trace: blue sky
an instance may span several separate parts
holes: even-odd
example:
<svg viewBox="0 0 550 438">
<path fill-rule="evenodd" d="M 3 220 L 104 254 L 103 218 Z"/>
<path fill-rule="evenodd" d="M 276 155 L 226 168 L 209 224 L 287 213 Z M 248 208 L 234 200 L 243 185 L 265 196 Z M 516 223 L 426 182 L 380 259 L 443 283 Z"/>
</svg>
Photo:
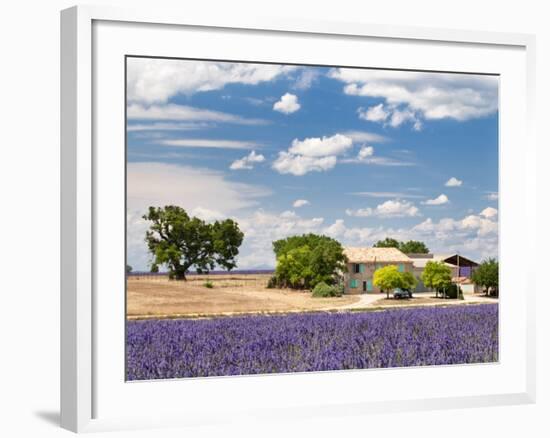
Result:
<svg viewBox="0 0 550 438">
<path fill-rule="evenodd" d="M 143 239 L 147 224 L 140 218 L 147 206 L 175 204 L 208 221 L 228 217 L 236 219 L 246 235 L 239 258 L 239 268 L 267 268 L 275 266 L 270 242 L 293 234 L 311 232 L 329 235 L 349 246 L 369 246 L 386 236 L 424 241 L 433 252 L 456 252 L 478 260 L 498 254 L 498 77 L 342 68 L 226 63 L 184 60 L 128 58 L 127 94 L 128 136 L 128 262 L 136 270 L 147 270 L 149 258 Z"/>
</svg>

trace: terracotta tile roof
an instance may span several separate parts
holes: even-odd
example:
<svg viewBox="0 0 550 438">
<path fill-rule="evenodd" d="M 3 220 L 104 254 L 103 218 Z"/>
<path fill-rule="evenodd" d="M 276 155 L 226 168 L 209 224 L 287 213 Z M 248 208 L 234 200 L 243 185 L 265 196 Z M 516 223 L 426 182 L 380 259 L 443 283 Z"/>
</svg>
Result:
<svg viewBox="0 0 550 438">
<path fill-rule="evenodd" d="M 347 257 L 349 262 L 356 263 L 379 262 L 383 262 L 412 263 L 412 260 L 402 252 L 396 248 L 354 247 L 344 247 L 344 253 Z"/>
</svg>

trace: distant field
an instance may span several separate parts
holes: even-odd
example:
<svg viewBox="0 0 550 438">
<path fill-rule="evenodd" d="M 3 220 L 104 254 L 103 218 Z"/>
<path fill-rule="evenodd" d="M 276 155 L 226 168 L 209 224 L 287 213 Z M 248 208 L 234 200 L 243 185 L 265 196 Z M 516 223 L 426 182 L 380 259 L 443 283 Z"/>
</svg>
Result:
<svg viewBox="0 0 550 438">
<path fill-rule="evenodd" d="M 299 291 L 283 289 L 267 289 L 266 287 L 270 274 L 237 274 L 189 275 L 187 281 L 170 281 L 166 276 L 132 275 L 127 278 L 127 317 L 144 317 L 186 315 L 213 315 L 225 313 L 319 310 L 338 307 L 354 303 L 359 300 L 359 295 L 334 298 L 312 298 L 310 291 Z M 213 283 L 213 288 L 204 287 L 206 281 Z"/>
</svg>

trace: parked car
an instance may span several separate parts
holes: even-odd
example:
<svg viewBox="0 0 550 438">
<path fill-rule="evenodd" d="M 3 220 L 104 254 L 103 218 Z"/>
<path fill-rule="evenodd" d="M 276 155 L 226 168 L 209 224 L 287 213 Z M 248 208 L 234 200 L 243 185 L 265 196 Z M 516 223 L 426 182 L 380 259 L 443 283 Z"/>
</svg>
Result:
<svg viewBox="0 0 550 438">
<path fill-rule="evenodd" d="M 395 299 L 408 298 L 412 298 L 413 296 L 412 291 L 411 291 L 407 289 L 395 288 L 393 291 L 393 296 Z"/>
</svg>

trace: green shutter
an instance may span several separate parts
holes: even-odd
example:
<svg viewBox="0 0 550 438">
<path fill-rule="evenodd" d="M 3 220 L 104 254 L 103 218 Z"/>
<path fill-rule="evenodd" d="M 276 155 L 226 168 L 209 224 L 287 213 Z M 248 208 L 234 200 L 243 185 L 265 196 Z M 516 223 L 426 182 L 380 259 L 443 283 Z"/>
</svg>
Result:
<svg viewBox="0 0 550 438">
<path fill-rule="evenodd" d="M 357 280 L 355 279 L 351 279 L 350 282 L 350 288 L 357 288 Z"/>
<path fill-rule="evenodd" d="M 373 289 L 372 281 L 373 280 L 369 279 L 367 281 L 367 292 L 371 292 Z"/>
<path fill-rule="evenodd" d="M 398 267 L 399 272 L 404 272 L 404 266 L 403 264 L 399 264 Z"/>
<path fill-rule="evenodd" d="M 359 271 L 360 269 L 360 273 L 364 273 L 365 271 L 365 266 L 364 264 L 360 264 L 359 267 L 360 267 Z"/>
</svg>

